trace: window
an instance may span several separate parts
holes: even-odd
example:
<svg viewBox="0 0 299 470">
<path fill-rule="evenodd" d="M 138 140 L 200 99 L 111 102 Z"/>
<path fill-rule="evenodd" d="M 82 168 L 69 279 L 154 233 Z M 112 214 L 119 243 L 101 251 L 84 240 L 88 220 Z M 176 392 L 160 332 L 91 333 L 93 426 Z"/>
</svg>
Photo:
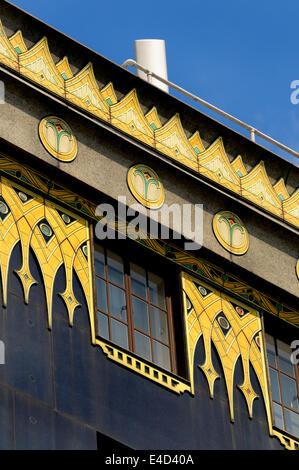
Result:
<svg viewBox="0 0 299 470">
<path fill-rule="evenodd" d="M 141 264 L 130 257 L 121 255 L 102 246 L 95 246 L 95 269 L 97 308 L 97 330 L 98 336 L 102 337 L 171 372 L 176 373 L 176 358 L 174 352 L 174 337 L 172 319 L 172 300 L 169 291 L 170 286 L 166 279 L 172 279 L 171 275 L 161 275 L 161 270 L 155 272 L 148 267 L 156 263 Z"/>
<path fill-rule="evenodd" d="M 274 424 L 276 427 L 286 431 L 294 436 L 299 437 L 299 381 L 298 366 L 291 363 L 291 355 L 292 351 L 290 347 L 291 342 L 286 342 L 279 339 L 281 336 L 266 334 L 266 344 L 272 395 L 272 400 L 274 420 Z"/>
</svg>

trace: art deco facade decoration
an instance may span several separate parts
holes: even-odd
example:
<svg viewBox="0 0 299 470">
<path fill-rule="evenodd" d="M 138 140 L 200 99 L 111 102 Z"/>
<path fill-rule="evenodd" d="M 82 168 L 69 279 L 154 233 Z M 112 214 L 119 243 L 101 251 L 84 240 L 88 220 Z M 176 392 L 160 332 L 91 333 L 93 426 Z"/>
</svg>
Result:
<svg viewBox="0 0 299 470">
<path fill-rule="evenodd" d="M 277 403 L 283 410 L 289 408 L 287 399 L 278 403 L 271 392 L 268 335 L 275 335 L 280 323 L 290 332 L 299 327 L 299 313 L 285 284 L 276 282 L 283 295 L 277 295 L 268 274 L 253 267 L 260 262 L 259 257 L 248 259 L 256 245 L 272 250 L 275 243 L 265 238 L 261 246 L 249 215 L 255 210 L 260 218 L 268 212 L 267 224 L 287 228 L 293 236 L 299 224 L 299 192 L 288 193 L 284 180 L 270 181 L 263 161 L 252 167 L 238 155 L 233 159 L 227 154 L 221 135 L 211 144 L 204 143 L 197 129 L 187 134 L 177 113 L 165 123 L 158 111 L 159 103 L 153 107 L 140 104 L 135 88 L 125 95 L 115 91 L 112 82 L 100 89 L 91 62 L 75 75 L 66 57 L 54 62 L 45 36 L 28 50 L 20 30 L 8 38 L 0 21 L 0 55 L 1 73 L 8 75 L 8 86 L 24 87 L 30 81 L 35 83 L 33 97 L 43 88 L 55 95 L 52 116 L 38 110 L 38 134 L 42 145 L 53 158 L 70 165 L 61 165 L 51 159 L 29 154 L 27 146 L 13 152 L 9 135 L 0 150 L 0 270 L 4 306 L 1 327 L 18 307 L 18 315 L 11 324 L 10 336 L 18 329 L 18 321 L 37 305 L 38 328 L 24 335 L 24 350 L 32 352 L 32 338 L 37 330 L 42 340 L 43 364 L 49 364 L 51 378 L 45 387 L 50 397 L 47 403 L 28 387 L 20 390 L 0 375 L 0 394 L 10 388 L 14 395 L 13 414 L 17 415 L 19 395 L 24 392 L 25 399 L 54 413 L 52 425 L 61 411 L 60 423 L 69 416 L 72 432 L 81 424 L 84 436 L 92 427 L 97 443 L 103 426 L 107 435 L 120 438 L 124 422 L 148 436 L 157 432 L 163 445 L 178 437 L 187 447 L 191 433 L 200 434 L 211 420 L 211 433 L 218 432 L 218 425 L 228 431 L 227 447 L 241 446 L 238 436 L 240 429 L 249 430 L 248 448 L 254 448 L 260 436 L 265 439 L 261 445 L 279 447 L 275 435 L 286 449 L 299 449 L 299 442 L 285 424 L 278 428 L 273 412 Z M 142 143 L 125 158 L 114 153 L 115 162 L 121 161 L 121 187 L 147 209 L 160 210 L 169 196 L 167 192 L 174 160 L 186 178 L 201 175 L 212 194 L 201 194 L 212 204 L 203 215 L 214 216 L 212 222 L 203 226 L 208 241 L 200 251 L 184 251 L 182 241 L 154 239 L 144 233 L 140 239 L 121 213 L 111 218 L 98 215 L 97 206 L 103 202 L 117 203 L 93 175 L 100 174 L 105 178 L 108 161 L 103 142 L 109 147 L 111 135 L 117 134 L 125 149 L 132 148 L 132 138 Z M 107 123 L 100 145 L 100 156 L 96 144 L 71 166 L 78 153 L 78 144 L 71 121 L 66 123 L 55 109 L 55 102 L 69 103 L 69 117 L 79 107 L 77 118 L 88 126 L 87 113 Z M 96 240 L 96 223 L 102 223 L 122 236 L 122 242 Z M 96 154 L 90 180 L 80 180 L 81 170 Z M 299 279 L 299 263 L 297 253 L 291 260 L 292 281 Z M 168 157 L 161 163 L 158 158 L 141 158 L 150 148 Z M 41 305 L 33 301 L 37 282 L 44 293 Z M 220 432 L 210 446 L 221 447 L 226 435 Z M 185 196 L 194 203 L 190 188 L 186 187 L 176 197 Z M 200 436 L 193 441 L 194 449 L 204 445 Z M 78 195 L 69 188 L 76 177 Z M 230 206 L 227 193 L 236 198 L 236 204 Z M 145 347 L 160 346 L 149 355 Z M 139 435 L 133 435 L 133 442 L 140 446 Z M 273 330 L 266 335 L 267 321 Z M 216 238 L 221 246 L 215 254 Z M 39 160 L 42 169 L 33 166 Z M 12 259 L 17 269 L 11 269 Z M 161 360 L 167 351 L 167 361 Z M 292 416 L 299 416 L 295 408 Z"/>
<path fill-rule="evenodd" d="M 69 125 L 63 120 L 54 116 L 49 116 L 41 120 L 39 127 L 39 136 L 43 145 L 50 154 L 57 159 L 64 162 L 71 162 L 77 157 L 77 142 Z"/>
<path fill-rule="evenodd" d="M 129 169 L 127 177 L 128 186 L 133 195 L 137 200 L 139 202 L 146 207 L 152 209 L 159 209 L 163 205 L 165 197 L 164 190 L 163 186 L 156 172 L 149 167 L 145 165 L 135 165 Z"/>
<path fill-rule="evenodd" d="M 29 262 L 29 250 L 32 249 L 40 266 L 43 278 L 48 314 L 48 327 L 52 327 L 52 313 L 53 289 L 56 275 L 59 268 L 63 265 L 65 270 L 66 280 L 65 291 L 60 294 L 64 301 L 67 308 L 70 324 L 73 324 L 74 313 L 75 309 L 79 304 L 73 292 L 73 270 L 75 271 L 84 292 L 89 310 L 92 316 L 93 302 L 92 286 L 90 282 L 90 272 L 91 268 L 89 238 L 89 229 L 87 221 L 54 204 L 40 196 L 4 178 L 1 178 L 0 216 L 1 220 L 0 233 L 0 253 L 1 275 L 4 307 L 7 303 L 7 282 L 10 257 L 15 246 L 20 242 L 23 262 L 21 267 L 17 272 L 23 287 L 25 303 L 29 303 L 30 289 L 36 282 L 30 271 Z"/>
<path fill-rule="evenodd" d="M 226 385 L 231 419 L 234 420 L 234 396 L 233 392 L 234 370 L 237 360 L 241 358 L 244 375 L 244 382 L 240 387 L 247 404 L 249 416 L 253 416 L 253 402 L 257 396 L 250 379 L 249 364 L 253 367 L 260 384 L 267 413 L 270 435 L 276 434 L 283 443 L 284 435 L 273 430 L 263 344 L 261 338 L 261 319 L 258 311 L 227 295 L 206 282 L 211 276 L 214 268 L 196 258 L 192 259 L 187 253 L 174 253 L 173 261 L 194 272 L 194 263 L 206 281 L 201 281 L 192 275 L 185 273 L 183 279 L 190 384 L 137 359 L 132 355 L 96 337 L 96 325 L 93 298 L 93 282 L 90 240 L 90 224 L 86 217 L 95 214 L 95 207 L 64 188 L 51 184 L 43 175 L 29 170 L 4 156 L 0 157 L 0 173 L 9 175 L 11 178 L 1 177 L 0 224 L 0 257 L 4 305 L 7 300 L 7 279 L 10 256 L 17 243 L 21 244 L 22 257 L 23 261 L 22 266 L 17 272 L 23 287 L 25 304 L 29 301 L 31 288 L 35 282 L 29 268 L 29 250 L 32 249 L 39 264 L 42 274 L 48 311 L 48 327 L 52 326 L 53 287 L 57 271 L 63 264 L 65 271 L 65 291 L 60 293 L 67 308 L 69 323 L 73 324 L 76 306 L 80 306 L 73 292 L 73 271 L 76 273 L 85 296 L 90 318 L 91 342 L 101 348 L 108 358 L 178 394 L 186 392 L 194 394 L 194 374 L 197 370 L 194 363 L 194 353 L 198 341 L 202 336 L 206 361 L 199 365 L 206 377 L 211 397 L 213 397 L 214 384 L 218 377 L 211 360 L 211 347 L 213 343 L 221 359 Z M 157 243 L 155 248 L 163 256 L 167 256 L 167 252 L 162 247 L 161 241 L 141 240 L 153 248 L 149 243 Z M 222 283 L 241 287 L 242 294 L 242 283 L 223 274 Z M 26 187 L 36 188 L 40 192 L 45 192 L 58 202 L 54 203 Z M 289 441 L 284 444 L 291 447 L 297 445 L 295 441 Z M 122 230 L 123 224 L 116 223 L 115 230 Z M 271 305 L 271 300 L 264 297 L 264 305 Z M 75 213 L 62 207 L 66 205 L 74 208 Z M 292 312 L 284 317 L 292 322 Z M 298 315 L 294 311 L 293 318 L 298 322 Z M 280 312 L 287 312 L 287 308 L 283 305 Z M 82 213 L 82 217 L 75 214 L 79 211 Z M 147 169 L 142 165 L 143 172 Z"/>
<path fill-rule="evenodd" d="M 249 237 L 246 228 L 240 218 L 234 214 L 230 212 L 226 211 L 221 211 L 214 216 L 213 221 L 213 229 L 216 237 L 220 244 L 228 251 L 236 255 L 242 255 L 246 253 L 248 249 L 249 245 Z"/>
<path fill-rule="evenodd" d="M 108 83 L 104 88 L 100 90 L 95 77 L 92 64 L 87 64 L 85 68 L 74 76 L 66 56 L 55 65 L 49 49 L 47 38 L 43 38 L 28 51 L 20 30 L 8 39 L 0 22 L 0 63 L 18 72 L 23 76 L 42 86 L 56 95 L 81 108 L 102 120 L 108 122 L 129 135 L 184 165 L 190 169 L 214 181 L 231 191 L 252 202 L 266 211 L 294 226 L 299 227 L 299 192 L 298 188 L 292 195 L 288 193 L 282 177 L 274 185 L 270 181 L 263 161 L 248 172 L 240 154 L 234 160 L 230 161 L 225 150 L 222 137 L 218 137 L 207 149 L 203 144 L 198 130 L 189 138 L 187 138 L 178 113 L 162 126 L 156 106 L 152 108 L 145 115 L 142 111 L 135 89 L 131 91 L 118 102 L 112 83 Z"/>
<path fill-rule="evenodd" d="M 214 289 L 191 276 L 185 274 L 183 286 L 185 294 L 186 316 L 186 326 L 187 330 L 190 367 L 190 371 L 194 370 L 194 354 L 198 340 L 203 336 L 205 352 L 205 362 L 200 366 L 206 377 L 212 398 L 214 394 L 214 383 L 219 376 L 214 368 L 211 357 L 211 345 L 213 341 L 220 358 L 224 372 L 229 402 L 231 419 L 234 420 L 233 395 L 234 372 L 237 360 L 241 356 L 244 376 L 244 382 L 240 387 L 247 403 L 249 415 L 252 418 L 253 402 L 257 396 L 252 387 L 249 370 L 249 363 L 253 366 L 262 390 L 269 420 L 270 415 L 264 353 L 262 343 L 260 314 L 255 310 L 251 309 Z M 191 378 L 192 390 L 194 390 L 193 378 Z"/>
</svg>

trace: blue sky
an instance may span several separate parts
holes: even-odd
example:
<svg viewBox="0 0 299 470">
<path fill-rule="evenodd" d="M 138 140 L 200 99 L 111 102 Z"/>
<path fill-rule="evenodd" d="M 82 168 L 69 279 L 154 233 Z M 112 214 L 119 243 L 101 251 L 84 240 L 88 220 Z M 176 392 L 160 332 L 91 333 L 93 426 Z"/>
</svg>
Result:
<svg viewBox="0 0 299 470">
<path fill-rule="evenodd" d="M 168 73 L 169 80 L 230 113 L 299 152 L 299 105 L 292 105 L 290 99 L 290 83 L 299 78 L 299 2 L 295 0 L 274 1 L 216 0 L 208 2 L 201 0 L 165 0 L 158 2 L 139 0 L 122 1 L 70 0 L 51 0 L 51 2 L 31 0 L 12 0 L 13 3 L 120 65 L 128 58 L 134 58 L 134 40 L 146 38 L 166 39 Z M 298 164 L 299 159 L 290 158 Z"/>
</svg>

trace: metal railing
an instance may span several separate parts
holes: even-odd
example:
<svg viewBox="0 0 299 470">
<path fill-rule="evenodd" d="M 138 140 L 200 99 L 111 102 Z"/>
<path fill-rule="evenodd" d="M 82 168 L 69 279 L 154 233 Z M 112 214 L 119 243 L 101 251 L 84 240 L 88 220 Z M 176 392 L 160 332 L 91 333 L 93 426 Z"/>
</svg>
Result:
<svg viewBox="0 0 299 470">
<path fill-rule="evenodd" d="M 142 71 L 147 75 L 149 83 L 152 83 L 152 78 L 156 79 L 197 102 L 222 116 L 239 125 L 245 129 L 250 132 L 250 137 L 251 141 L 255 142 L 255 137 L 258 136 L 294 156 L 299 158 L 299 153 L 279 142 L 255 128 L 247 124 L 235 117 L 206 101 L 191 93 L 166 79 L 163 78 L 147 69 L 132 59 L 127 59 L 122 65 L 123 69 L 129 66 L 132 66 Z"/>
</svg>

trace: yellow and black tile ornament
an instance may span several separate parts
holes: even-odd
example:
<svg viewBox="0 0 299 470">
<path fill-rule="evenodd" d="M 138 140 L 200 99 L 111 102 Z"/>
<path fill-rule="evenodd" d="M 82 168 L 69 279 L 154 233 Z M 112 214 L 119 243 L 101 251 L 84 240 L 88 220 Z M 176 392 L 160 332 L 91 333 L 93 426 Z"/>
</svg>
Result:
<svg viewBox="0 0 299 470">
<path fill-rule="evenodd" d="M 47 38 L 43 38 L 28 50 L 20 30 L 8 38 L 0 19 L 0 63 L 6 66 L 59 97 L 101 120 L 109 123 L 116 128 L 174 160 L 259 206 L 259 207 L 294 226 L 299 227 L 299 188 L 290 195 L 282 177 L 274 184 L 270 182 L 264 162 L 262 160 L 253 168 L 247 170 L 239 153 L 232 162 L 225 149 L 223 139 L 220 135 L 207 148 L 203 143 L 198 130 L 188 139 L 182 124 L 178 112 L 162 125 L 158 111 L 158 103 L 144 114 L 139 101 L 137 90 L 130 90 L 122 99 L 118 100 L 113 84 L 109 82 L 101 90 L 95 76 L 92 63 L 88 63 L 81 71 L 74 76 L 66 55 L 56 64 L 49 49 Z M 71 161 L 71 157 L 67 160 L 66 155 L 62 155 L 62 161 Z"/>
<path fill-rule="evenodd" d="M 42 119 L 39 125 L 39 136 L 44 147 L 54 158 L 63 162 L 71 162 L 77 157 L 77 141 L 69 125 L 65 121 L 58 117 L 53 116 L 49 116 Z"/>
<path fill-rule="evenodd" d="M 165 199 L 165 195 L 163 185 L 158 176 L 156 172 L 149 167 L 143 164 L 139 164 L 131 167 L 128 172 L 127 178 L 127 182 L 130 190 L 136 200 L 144 206 L 150 209 L 157 209 L 161 208 L 163 204 Z"/>
<path fill-rule="evenodd" d="M 213 230 L 216 237 L 219 243 L 228 251 L 236 255 L 244 255 L 247 251 L 249 247 L 249 236 L 246 228 L 240 218 L 236 215 L 228 211 L 221 211 L 216 214 L 213 219 Z"/>
</svg>

